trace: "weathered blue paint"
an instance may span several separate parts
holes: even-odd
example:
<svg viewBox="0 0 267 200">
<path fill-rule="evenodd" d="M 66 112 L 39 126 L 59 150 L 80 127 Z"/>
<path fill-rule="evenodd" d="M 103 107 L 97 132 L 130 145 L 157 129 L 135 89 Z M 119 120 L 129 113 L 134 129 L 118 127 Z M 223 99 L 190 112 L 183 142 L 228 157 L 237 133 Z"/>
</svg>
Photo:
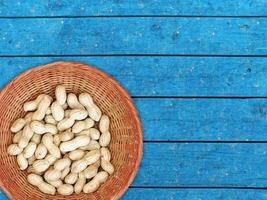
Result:
<svg viewBox="0 0 267 200">
<path fill-rule="evenodd" d="M 161 140 L 168 141 L 178 140 L 183 141 L 267 141 L 267 99 L 138 99 L 140 98 L 134 100 L 135 103 L 139 111 L 143 126 L 144 134 L 144 140 L 148 140 L 157 141 Z"/>
<path fill-rule="evenodd" d="M 233 0 L 235 1 L 227 0 L 222 1 L 206 0 L 197 1 L 195 0 L 188 0 L 184 1 L 176 0 L 103 0 L 94 1 L 75 0 L 75 4 L 72 0 L 63 0 L 59 1 L 55 0 L 33 0 L 29 1 L 7 0 L 1 0 L 0 9 L 0 16 L 12 16 L 10 17 L 19 16 L 80 16 L 123 15 L 179 15 L 191 15 L 196 16 L 200 15 L 225 16 L 225 15 L 238 16 L 242 15 L 249 16 L 257 16 L 262 15 L 266 16 L 267 10 L 267 4 L 266 0 Z"/>
<path fill-rule="evenodd" d="M 144 154 L 141 166 L 133 185 L 135 187 L 151 187 L 155 186 L 160 188 L 130 188 L 122 199 L 163 199 L 204 200 L 222 199 L 227 200 L 252 199 L 267 199 L 267 192 L 256 187 L 267 188 L 267 172 L 265 168 L 267 160 L 267 143 L 250 143 L 250 141 L 267 141 L 266 99 L 234 99 L 230 97 L 266 97 L 267 85 L 266 57 L 248 57 L 258 55 L 267 55 L 267 22 L 266 18 L 267 8 L 267 0 L 237 0 L 233 1 L 189 0 L 185 1 L 173 0 L 111 0 L 86 1 L 80 0 L 73 1 L 67 0 L 60 1 L 50 0 L 37 1 L 1 0 L 0 8 L 0 88 L 17 75 L 34 66 L 60 60 L 82 61 L 94 65 L 110 74 L 126 88 L 134 98 L 134 102 L 138 108 L 143 125 L 144 133 Z M 229 97 L 226 99 L 172 98 L 181 96 L 194 97 Z M 245 141 L 248 143 L 218 143 L 223 141 Z M 0 193 L 0 200 L 8 199 L 4 194 Z M 6 55 L 23 56 L 29 57 L 2 57 Z M 230 55 L 242 55 L 246 57 L 227 57 Z M 156 56 L 151 54 L 161 54 L 165 56 Z M 223 187 L 218 190 L 211 187 Z M 134 54 L 143 55 L 148 56 L 134 56 Z M 190 143 L 176 141 L 192 141 Z M 146 17 L 132 17 L 136 15 Z M 107 54 L 117 56 L 103 56 Z M 73 57 L 65 55 L 78 55 Z M 151 98 L 139 98 L 145 96 Z M 153 98 L 161 96 L 165 98 Z M 34 18 L 40 16 L 45 18 Z M 244 16 L 255 16 L 250 18 Z M 15 19 L 4 19 L 10 17 Z M 33 17 L 28 19 L 22 17 Z"/>
<path fill-rule="evenodd" d="M 248 190 L 226 189 L 171 189 L 162 189 L 158 188 L 154 189 L 143 189 L 130 188 L 126 193 L 122 200 L 140 200 L 140 198 L 143 200 L 241 200 L 239 199 L 246 200 L 262 200 L 267 199 L 267 190 Z"/>
<path fill-rule="evenodd" d="M 266 65 L 267 57 L 258 58 L 236 57 L 231 58 L 211 57 L 167 57 L 157 56 L 153 57 L 135 56 L 121 56 L 117 57 L 109 56 L 104 56 L 96 57 L 32 57 L 10 58 L 0 58 L 0 77 L 1 75 L 0 88 L 1 88 L 17 75 L 30 68 L 52 62 L 64 60 L 65 61 L 71 61 L 84 62 L 93 65 L 111 75 L 124 86 L 132 96 L 259 96 L 257 97 L 267 96 L 267 80 L 266 82 L 267 70 Z"/>
<path fill-rule="evenodd" d="M 205 143 L 145 143 L 143 158 L 139 171 L 132 185 L 137 186 L 178 187 L 261 187 L 265 188 L 267 184 L 267 172 L 266 168 L 267 156 L 267 144 L 265 143 L 260 144 L 244 143 L 221 144 Z"/>
<path fill-rule="evenodd" d="M 184 200 L 212 200 L 216 199 L 231 200 L 240 200 L 240 197 L 245 197 L 241 199 L 244 200 L 267 199 L 267 194 L 266 190 L 253 190 L 221 189 L 189 189 L 191 188 L 185 189 L 162 189 L 158 188 L 154 189 L 134 188 L 129 188 L 126 193 L 121 199 L 124 200 L 138 200 L 142 197 L 142 200 L 161 200 L 165 199 L 170 200 L 175 200 L 179 199 Z M 6 200 L 7 198 L 4 193 L 0 193 L 0 200 Z"/>
<path fill-rule="evenodd" d="M 161 99 L 153 98 L 149 99 L 135 98 L 134 101 L 139 111 L 141 119 L 143 123 L 144 139 L 156 141 L 160 140 L 169 141 L 179 140 L 184 141 L 196 140 L 207 141 L 263 141 L 267 140 L 267 126 L 266 117 L 267 101 L 264 99 Z M 132 95 L 156 96 L 153 91 L 168 92 L 167 85 L 164 81 L 168 82 L 172 89 L 171 94 L 175 94 L 180 95 L 180 89 L 192 90 L 197 91 L 203 88 L 197 82 L 201 83 L 202 79 L 206 82 L 204 87 L 208 88 L 212 96 L 212 87 L 209 88 L 208 85 L 214 86 L 214 93 L 220 85 L 223 76 L 230 89 L 234 85 L 234 90 L 233 95 L 241 95 L 237 93 L 242 91 L 244 96 L 249 96 L 253 90 L 245 90 L 245 86 L 240 84 L 242 77 L 256 89 L 259 88 L 261 92 L 266 93 L 266 71 L 264 63 L 266 59 L 262 58 L 253 59 L 241 58 L 229 58 L 227 63 L 221 58 L 222 64 L 214 65 L 219 61 L 214 58 L 191 58 L 186 57 L 182 58 L 164 57 L 157 58 L 137 57 L 103 57 L 85 57 L 79 59 L 82 61 L 92 61 L 94 65 L 101 66 L 103 70 L 112 75 L 119 80 L 121 84 L 127 88 Z M 1 64 L 0 73 L 2 78 L 1 83 L 8 82 L 16 75 L 27 69 L 35 63 L 35 65 L 56 60 L 59 58 L 16 58 L 11 60 L 7 58 L 1 60 Z M 173 63 L 172 60 L 176 62 L 178 67 L 169 70 Z M 208 67 L 202 67 L 197 64 L 208 63 Z M 156 59 L 158 59 L 156 67 L 152 66 Z M 139 67 L 143 60 L 145 67 Z M 228 70 L 234 70 L 228 77 Z M 179 77 L 185 77 L 185 79 L 181 81 Z M 178 71 L 173 76 L 174 69 Z M 211 83 L 218 84 L 219 86 L 212 85 Z M 189 90 L 187 94 L 193 94 Z M 145 92 L 150 90 L 149 95 Z M 263 82 L 256 82 L 257 87 L 254 80 Z M 223 64 L 228 67 L 223 68 Z M 180 71 L 180 76 L 176 76 Z M 164 93 L 160 95 L 170 95 Z M 246 63 L 243 67 L 242 63 Z M 239 87 L 237 91 L 235 87 Z M 140 92 L 136 94 L 135 91 Z"/>
<path fill-rule="evenodd" d="M 0 19 L 0 26 L 2 30 L 0 33 L 0 55 L 65 55 L 69 54 L 80 55 L 89 54 L 93 55 L 98 54 L 168 54 L 172 54 L 231 55 L 267 55 L 267 22 L 266 18 L 179 18 L 172 17 L 168 18 L 138 18 L 133 18 L 69 18 L 65 19 L 53 18 L 47 19 L 43 18 L 35 19 Z"/>
<path fill-rule="evenodd" d="M 4 192 L 0 192 L 0 200 L 4 200 L 8 199 L 8 198 Z"/>
</svg>

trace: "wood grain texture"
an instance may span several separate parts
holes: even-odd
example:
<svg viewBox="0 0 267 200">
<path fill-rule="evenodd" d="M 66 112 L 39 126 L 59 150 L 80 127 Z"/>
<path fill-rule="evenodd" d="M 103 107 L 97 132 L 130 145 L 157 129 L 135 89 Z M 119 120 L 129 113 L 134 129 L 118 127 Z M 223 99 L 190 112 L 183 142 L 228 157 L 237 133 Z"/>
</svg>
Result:
<svg viewBox="0 0 267 200">
<path fill-rule="evenodd" d="M 144 140 L 149 141 L 238 141 L 267 141 L 267 124 L 266 120 L 267 114 L 267 99 L 200 99 L 150 98 L 146 99 L 140 98 L 134 98 L 134 102 L 138 109 L 143 124 L 144 136 Z M 103 70 L 112 75 L 133 95 L 153 95 L 155 91 L 165 92 L 169 81 L 173 82 L 171 94 L 175 94 L 179 95 L 181 89 L 189 90 L 187 94 L 193 94 L 190 90 L 199 91 L 203 88 L 198 83 L 207 72 L 211 75 L 204 78 L 206 87 L 211 91 L 216 92 L 216 84 L 220 85 L 222 79 L 228 80 L 232 82 L 229 86 L 233 85 L 236 92 L 241 91 L 246 93 L 242 95 L 249 96 L 253 91 L 257 92 L 257 86 L 255 85 L 255 90 L 245 90 L 246 86 L 241 85 L 239 79 L 245 77 L 247 84 L 259 84 L 260 91 L 264 94 L 266 89 L 265 73 L 264 63 L 262 58 L 253 59 L 233 58 L 227 60 L 229 69 L 219 66 L 213 69 L 212 68 L 218 60 L 213 58 L 168 58 L 164 57 L 160 58 L 121 57 L 92 57 L 80 58 L 80 61 L 87 61 L 92 60 L 92 64 L 101 65 Z M 14 77 L 34 64 L 39 64 L 56 60 L 57 58 L 15 58 L 11 60 L 6 58 L 0 61 L 1 66 L 0 73 L 2 78 L 1 85 L 2 86 Z M 177 81 L 173 80 L 173 71 L 169 70 L 168 63 L 173 64 L 173 59 L 180 66 L 179 62 L 186 63 L 180 67 L 175 68 L 182 73 L 177 77 Z M 197 69 L 191 71 L 190 60 L 196 63 Z M 153 67 L 153 59 L 159 59 L 160 66 Z M 197 66 L 198 63 L 210 63 L 208 67 Z M 232 69 L 236 71 L 228 76 L 227 71 Z M 147 67 L 140 67 L 142 60 Z M 260 65 L 254 66 L 248 71 L 247 67 L 258 64 Z M 231 65 L 231 61 L 236 64 L 236 68 Z M 179 77 L 187 77 L 180 82 Z M 209 84 L 215 88 L 208 88 Z M 179 85 L 175 88 L 175 82 Z M 169 93 L 163 93 L 163 95 L 169 95 Z M 225 63 L 222 58 L 221 63 Z M 242 62 L 247 64 L 242 66 Z M 229 77 L 234 77 L 231 81 Z M 239 91 L 236 87 L 234 86 L 239 86 Z M 139 91 L 143 93 L 135 94 Z M 122 66 L 125 62 L 126 66 Z M 196 89 L 199 85 L 200 89 Z"/>
<path fill-rule="evenodd" d="M 266 169 L 267 155 L 267 144 L 238 144 L 224 144 L 178 143 L 145 143 L 144 148 L 143 159 L 138 173 L 132 185 L 133 186 L 147 186 L 170 187 L 261 187 L 266 188 L 267 184 L 267 173 Z"/>
<path fill-rule="evenodd" d="M 234 57 L 230 58 L 212 57 L 170 57 L 156 56 L 152 57 L 138 56 L 102 56 L 98 57 L 94 56 L 88 57 L 30 57 L 0 58 L 0 76 L 1 74 L 0 89 L 17 75 L 30 68 L 52 62 L 64 60 L 67 61 L 74 61 L 87 63 L 93 65 L 111 75 L 125 87 L 132 96 L 223 96 L 252 96 L 263 97 L 267 95 L 267 84 L 266 79 L 267 71 L 266 66 L 267 58 L 262 58 Z"/>
<path fill-rule="evenodd" d="M 243 15 L 248 16 L 253 16 L 266 15 L 267 9 L 267 4 L 265 0 L 249 0 L 245 1 L 239 0 L 232 1 L 228 0 L 224 1 L 202 0 L 199 1 L 191 0 L 182 1 L 178 0 L 158 0 L 154 1 L 148 0 L 111 0 L 113 1 L 104 0 L 92 1 L 76 0 L 74 4 L 72 0 L 64 0 L 60 1 L 54 0 L 44 0 L 40 1 L 34 0 L 28 1 L 6 0 L 2 0 L 0 6 L 0 16 L 55 16 L 96 16 L 107 15 L 111 16 L 118 15 L 157 15 L 190 15 L 197 16 L 201 15 L 224 16 L 226 15 L 237 16 Z"/>
<path fill-rule="evenodd" d="M 267 0 L 237 0 L 233 1 L 193 0 L 182 1 L 178 0 L 111 0 L 86 1 L 54 0 L 32 1 L 1 0 L 0 8 L 0 88 L 17 75 L 30 67 L 61 60 L 87 62 L 110 74 L 124 86 L 134 98 L 134 102 L 140 114 L 144 132 L 144 151 L 142 164 L 134 182 L 122 199 L 144 199 L 211 200 L 216 199 L 233 200 L 246 199 L 244 200 L 267 199 L 267 178 L 266 164 L 267 160 L 267 101 L 266 97 L 267 21 Z M 4 194 L 0 193 L 0 200 L 8 199 Z M 206 98 L 175 98 L 174 97 L 204 97 Z M 261 97 L 254 99 L 233 97 Z M 210 99 L 205 97 L 228 97 Z"/>
<path fill-rule="evenodd" d="M 155 188 L 157 189 L 130 188 L 126 193 L 122 199 L 123 200 L 139 200 L 141 196 L 143 200 L 199 200 L 241 200 L 239 199 L 246 200 L 256 200 L 254 199 L 262 200 L 267 199 L 267 192 L 264 190 L 248 190 L 226 189 L 165 189 Z"/>
<path fill-rule="evenodd" d="M 148 55 L 152 54 L 191 55 L 267 55 L 267 20 L 264 18 L 179 18 L 172 17 L 166 18 L 158 18 L 148 17 L 146 18 L 135 17 L 131 18 L 68 18 L 60 19 L 56 18 L 14 19 L 4 19 L 0 20 L 0 27 L 4 27 L 0 34 L 0 55 L 79 55 L 132 54 L 144 54 Z"/>
<path fill-rule="evenodd" d="M 144 140 L 159 141 L 159 140 L 170 141 L 176 140 L 185 141 L 267 141 L 267 123 L 266 119 L 267 115 L 267 99 L 135 99 L 134 101 L 139 111 L 143 126 L 144 134 Z"/>
<path fill-rule="evenodd" d="M 164 189 L 158 188 L 154 189 L 146 188 L 129 188 L 126 193 L 120 200 L 139 200 L 141 196 L 143 200 L 160 200 L 164 199 L 177 200 L 212 200 L 216 199 L 231 200 L 239 200 L 242 196 L 242 200 L 267 199 L 267 192 L 264 190 L 248 190 L 226 189 L 168 189 Z M 2 192 L 0 195 L 0 200 L 8 200 L 7 196 Z"/>
<path fill-rule="evenodd" d="M 189 187 L 254 187 L 265 188 L 267 183 L 265 177 L 267 176 L 265 168 L 267 148 L 267 144 L 204 144 L 188 143 L 178 144 L 174 143 L 170 144 L 166 143 L 156 144 L 145 143 L 144 148 L 144 157 L 138 173 L 132 186 L 145 186 L 168 187 L 186 187 L 183 189 L 172 189 L 168 188 L 164 190 L 159 188 L 155 189 L 142 188 L 140 189 L 133 188 L 128 191 L 129 199 L 138 197 L 140 195 L 145 198 L 148 195 L 155 198 L 164 194 L 175 197 L 187 197 L 189 200 L 193 195 L 201 197 L 205 194 L 209 194 L 213 197 L 220 197 L 225 194 L 224 199 L 235 199 L 235 194 L 243 194 L 245 199 L 250 199 L 255 195 L 266 199 L 266 191 L 244 190 L 220 189 L 214 190 L 213 188 L 193 189 Z M 151 189 L 154 193 L 146 191 Z M 132 190 L 139 190 L 139 192 L 131 191 Z M 163 193 L 159 193 L 160 190 L 163 190 Z M 224 193 L 228 191 L 231 193 Z M 171 192 L 172 190 L 176 192 Z"/>
</svg>

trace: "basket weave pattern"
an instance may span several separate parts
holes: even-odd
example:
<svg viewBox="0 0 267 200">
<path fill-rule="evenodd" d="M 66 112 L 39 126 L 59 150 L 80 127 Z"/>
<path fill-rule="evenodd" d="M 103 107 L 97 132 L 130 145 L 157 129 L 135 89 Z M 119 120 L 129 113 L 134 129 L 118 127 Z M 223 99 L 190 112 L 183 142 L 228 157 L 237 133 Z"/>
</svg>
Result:
<svg viewBox="0 0 267 200">
<path fill-rule="evenodd" d="M 67 197 L 69 199 L 88 199 L 92 200 L 96 199 L 100 200 L 117 199 L 125 192 L 134 178 L 141 160 L 142 154 L 142 135 L 141 124 L 136 110 L 129 96 L 119 84 L 106 74 L 90 66 L 81 63 L 65 62 L 58 62 L 34 68 L 20 75 L 12 81 L 1 91 L 0 99 L 0 183 L 2 188 L 11 199 L 35 199 L 66 199 L 66 197 L 59 195 L 53 196 L 41 193 L 38 189 L 29 184 L 26 179 L 27 172 L 20 170 L 17 164 L 15 156 L 9 156 L 7 153 L 7 146 L 12 143 L 12 135 L 9 129 L 14 120 L 25 115 L 22 106 L 24 102 L 35 99 L 39 94 L 44 93 L 51 95 L 54 98 L 55 87 L 60 84 L 64 84 L 67 88 L 67 92 L 72 92 L 76 94 L 87 92 L 91 94 L 94 100 L 101 110 L 110 117 L 111 121 L 110 126 L 110 130 L 112 137 L 109 147 L 112 157 L 111 161 L 115 168 L 115 172 L 108 179 L 97 191 L 91 194 L 80 193 L 79 195 L 75 194 Z"/>
</svg>

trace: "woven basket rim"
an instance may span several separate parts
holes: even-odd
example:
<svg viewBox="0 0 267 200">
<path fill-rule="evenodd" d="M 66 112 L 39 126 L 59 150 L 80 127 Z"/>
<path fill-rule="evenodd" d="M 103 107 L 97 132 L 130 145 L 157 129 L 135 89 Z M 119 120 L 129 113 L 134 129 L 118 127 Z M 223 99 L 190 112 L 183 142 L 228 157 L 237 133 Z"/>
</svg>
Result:
<svg viewBox="0 0 267 200">
<path fill-rule="evenodd" d="M 86 63 L 70 61 L 58 61 L 47 64 L 37 66 L 29 69 L 21 73 L 14 78 L 6 84 L 0 92 L 0 99 L 2 98 L 6 91 L 8 91 L 11 86 L 17 81 L 21 78 L 27 76 L 28 74 L 38 70 L 41 69 L 52 67 L 55 65 L 67 65 L 72 64 L 76 65 L 79 64 L 79 68 L 80 67 L 87 71 L 91 71 L 104 77 L 113 83 L 113 84 L 120 93 L 127 99 L 127 103 L 130 108 L 130 109 L 134 116 L 136 122 L 136 126 L 138 130 L 139 131 L 135 134 L 139 134 L 140 138 L 139 144 L 138 147 L 138 154 L 137 159 L 135 163 L 134 169 L 131 174 L 130 177 L 126 183 L 125 187 L 121 188 L 120 189 L 117 195 L 118 196 L 114 196 L 115 199 L 119 199 L 127 190 L 134 179 L 140 166 L 143 154 L 143 137 L 141 121 L 137 110 L 135 107 L 133 102 L 130 96 L 126 90 L 112 77 L 108 74 L 91 65 L 86 64 Z M 0 186 L 1 188 L 10 199 L 12 199 L 12 195 L 10 194 L 8 189 L 4 186 L 3 180 L 0 179 Z"/>
</svg>

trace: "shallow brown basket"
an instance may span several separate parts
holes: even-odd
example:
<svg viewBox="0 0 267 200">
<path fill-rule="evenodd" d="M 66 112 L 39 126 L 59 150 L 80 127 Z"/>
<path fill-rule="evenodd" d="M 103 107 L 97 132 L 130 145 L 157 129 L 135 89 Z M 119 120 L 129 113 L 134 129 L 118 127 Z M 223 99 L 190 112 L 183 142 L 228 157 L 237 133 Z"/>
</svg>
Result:
<svg viewBox="0 0 267 200">
<path fill-rule="evenodd" d="M 110 128 L 112 139 L 109 147 L 112 155 L 112 162 L 115 168 L 115 172 L 108 179 L 97 191 L 91 194 L 80 193 L 79 195 L 75 194 L 67 197 L 67 199 L 101 199 L 105 200 L 112 199 L 118 199 L 127 189 L 134 178 L 139 166 L 142 155 L 142 135 L 141 124 L 136 110 L 127 92 L 115 81 L 111 77 L 97 69 L 81 63 L 67 62 L 58 62 L 38 67 L 23 73 L 13 80 L 1 91 L 0 98 L 0 179 L 0 183 L 2 188 L 11 199 L 35 199 L 66 199 L 66 197 L 59 195 L 53 196 L 41 193 L 38 189 L 30 185 L 26 180 L 27 172 L 20 171 L 16 161 L 16 157 L 7 155 L 7 146 L 12 142 L 12 135 L 9 129 L 14 120 L 25 115 L 22 106 L 24 102 L 35 99 L 41 93 L 49 94 L 54 97 L 54 93 L 55 87 L 59 84 L 64 84 L 67 88 L 67 92 L 72 92 L 78 94 L 84 92 L 90 93 L 96 103 L 104 113 L 110 116 L 111 121 Z"/>
</svg>

